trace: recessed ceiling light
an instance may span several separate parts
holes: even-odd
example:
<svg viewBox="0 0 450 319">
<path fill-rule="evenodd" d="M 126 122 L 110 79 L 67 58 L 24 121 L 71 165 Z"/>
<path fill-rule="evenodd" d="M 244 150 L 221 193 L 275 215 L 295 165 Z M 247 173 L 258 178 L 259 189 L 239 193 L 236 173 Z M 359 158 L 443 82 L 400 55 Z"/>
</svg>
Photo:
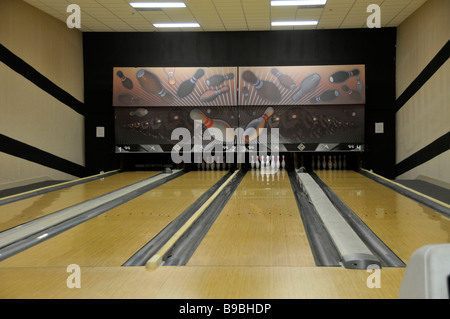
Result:
<svg viewBox="0 0 450 319">
<path fill-rule="evenodd" d="M 270 24 L 273 26 L 300 26 L 313 25 L 317 25 L 318 23 L 318 21 L 275 21 Z"/>
<path fill-rule="evenodd" d="M 271 1 L 271 6 L 316 6 L 325 5 L 327 1 L 328 0 L 307 0 L 287 1 L 277 1 L 273 0 L 275 1 Z"/>
<path fill-rule="evenodd" d="M 185 3 L 181 2 L 131 2 L 130 5 L 135 8 L 139 9 L 152 8 L 175 8 L 186 7 Z"/>
<path fill-rule="evenodd" d="M 186 28 L 199 27 L 201 26 L 197 23 L 156 23 L 152 25 L 157 28 Z"/>
</svg>

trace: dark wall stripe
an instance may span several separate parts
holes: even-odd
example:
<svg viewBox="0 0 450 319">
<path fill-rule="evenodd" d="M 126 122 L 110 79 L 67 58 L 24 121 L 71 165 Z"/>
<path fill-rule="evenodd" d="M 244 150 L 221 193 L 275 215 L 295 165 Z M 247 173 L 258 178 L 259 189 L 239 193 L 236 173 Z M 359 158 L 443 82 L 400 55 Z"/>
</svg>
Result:
<svg viewBox="0 0 450 319">
<path fill-rule="evenodd" d="M 398 98 L 395 103 L 395 112 L 398 112 L 406 103 L 409 99 L 417 93 L 420 89 L 435 73 L 442 65 L 446 62 L 450 55 L 450 39 L 439 52 L 435 56 L 423 70 L 416 78 Z"/>
<path fill-rule="evenodd" d="M 13 139 L 2 134 L 0 134 L 0 151 L 5 153 L 49 167 L 78 177 L 86 177 L 85 168 L 82 166 L 44 151 L 19 141 Z"/>
<path fill-rule="evenodd" d="M 81 115 L 85 115 L 85 111 L 84 104 L 62 89 L 55 84 L 13 53 L 7 49 L 7 48 L 0 44 L 0 61 L 2 62 L 15 71 L 55 98 Z"/>
<path fill-rule="evenodd" d="M 444 152 L 450 149 L 450 131 L 428 145 L 397 164 L 396 163 L 395 170 L 395 176 L 398 176 L 426 162 Z"/>
</svg>

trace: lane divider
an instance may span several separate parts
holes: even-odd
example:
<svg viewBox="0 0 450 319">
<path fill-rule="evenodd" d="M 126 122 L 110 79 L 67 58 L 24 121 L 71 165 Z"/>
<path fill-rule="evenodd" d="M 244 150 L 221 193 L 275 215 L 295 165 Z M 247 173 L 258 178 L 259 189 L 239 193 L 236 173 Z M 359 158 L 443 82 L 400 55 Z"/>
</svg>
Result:
<svg viewBox="0 0 450 319">
<path fill-rule="evenodd" d="M 44 194 L 53 191 L 81 184 L 87 182 L 106 177 L 119 173 L 120 170 L 114 170 L 90 176 L 60 183 L 53 185 L 47 186 L 32 190 L 0 198 L 0 205 L 2 205 L 17 201 L 31 197 Z"/>
<path fill-rule="evenodd" d="M 371 251 L 339 212 L 320 187 L 308 173 L 297 172 L 297 175 L 304 192 L 312 203 L 331 237 L 342 258 L 342 263 L 345 268 L 356 269 L 366 269 L 370 265 L 378 265 L 381 269 L 381 262 Z"/>
<path fill-rule="evenodd" d="M 186 222 L 166 243 L 163 247 L 146 262 L 146 268 L 149 270 L 154 270 L 162 264 L 164 257 L 172 247 L 181 237 L 189 228 L 201 215 L 206 209 L 216 198 L 221 192 L 233 179 L 239 172 L 239 170 L 236 170 L 216 191 Z"/>
<path fill-rule="evenodd" d="M 402 188 L 415 194 L 434 202 L 447 208 L 450 208 L 450 205 L 447 204 L 434 198 L 419 192 L 413 189 L 407 187 L 399 183 L 397 183 L 382 176 L 375 173 L 362 168 L 361 169 L 361 170 L 367 173 L 375 176 L 381 179 L 394 185 Z"/>
<path fill-rule="evenodd" d="M 109 210 L 133 199 L 183 174 L 183 170 L 175 170 L 170 173 L 162 173 L 157 175 L 116 190 L 106 194 L 47 215 L 7 230 L 0 232 L 0 261 L 41 242 L 47 240 L 68 229 L 72 228 Z"/>
</svg>

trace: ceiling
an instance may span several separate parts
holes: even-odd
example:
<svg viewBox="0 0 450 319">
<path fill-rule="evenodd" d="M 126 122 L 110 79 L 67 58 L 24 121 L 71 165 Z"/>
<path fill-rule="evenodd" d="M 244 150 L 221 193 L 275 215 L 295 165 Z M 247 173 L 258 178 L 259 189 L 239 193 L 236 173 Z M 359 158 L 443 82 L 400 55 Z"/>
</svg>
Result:
<svg viewBox="0 0 450 319">
<path fill-rule="evenodd" d="M 271 7 L 270 0 L 184 0 L 186 8 L 169 8 L 158 11 L 138 11 L 130 6 L 128 2 L 138 2 L 142 0 L 22 0 L 29 4 L 51 15 L 65 23 L 71 12 L 67 13 L 67 6 L 72 3 L 78 4 L 81 9 L 81 32 L 126 32 L 191 31 L 241 31 L 274 30 L 329 29 L 360 28 L 367 28 L 366 21 L 371 12 L 367 13 L 368 4 L 378 4 L 381 9 L 381 27 L 396 27 L 422 5 L 427 0 L 328 0 L 327 4 L 322 8 L 299 9 L 295 6 L 285 7 Z M 200 23 L 201 28 L 173 29 L 157 29 L 151 24 L 169 22 L 196 22 Z M 314 26 L 293 26 L 275 27 L 271 26 L 271 21 L 281 21 L 284 20 L 319 20 L 318 24 Z"/>
</svg>

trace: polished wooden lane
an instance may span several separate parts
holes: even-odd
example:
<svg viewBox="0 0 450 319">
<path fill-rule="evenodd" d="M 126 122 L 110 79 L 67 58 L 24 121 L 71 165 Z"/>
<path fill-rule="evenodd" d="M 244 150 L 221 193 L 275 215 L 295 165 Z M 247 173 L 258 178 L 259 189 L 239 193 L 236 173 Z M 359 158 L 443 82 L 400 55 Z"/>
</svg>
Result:
<svg viewBox="0 0 450 319">
<path fill-rule="evenodd" d="M 413 252 L 424 245 L 450 242 L 450 219 L 439 213 L 380 184 L 354 171 L 326 171 L 317 170 L 316 173 L 365 224 L 400 258 L 407 263 Z"/>
<path fill-rule="evenodd" d="M 92 181 L 43 194 L 0 206 L 0 232 L 54 212 L 71 206 L 108 193 L 117 189 L 159 174 L 161 171 L 148 171 L 146 172 L 125 172 Z"/>
<path fill-rule="evenodd" d="M 132 298 L 183 299 L 210 298 L 229 299 L 238 298 L 245 299 L 298 298 L 349 298 L 354 299 L 397 298 L 399 287 L 405 268 L 384 268 L 379 270 L 380 288 L 368 286 L 367 282 L 372 274 L 361 270 L 351 270 L 338 267 L 260 266 L 168 266 L 149 271 L 144 267 L 80 267 L 80 288 L 68 288 L 66 282 L 71 273 L 65 267 L 23 268 L 0 268 L 0 298 Z"/>
<path fill-rule="evenodd" d="M 5 260 L 0 263 L 0 267 L 31 267 L 54 266 L 66 266 L 70 264 L 77 264 L 81 266 L 120 266 L 137 251 L 180 214 L 224 175 L 226 171 L 207 171 L 205 172 L 193 172 L 187 173 L 130 201 L 41 243 Z"/>
<path fill-rule="evenodd" d="M 189 261 L 188 266 L 200 265 L 219 266 L 314 266 L 315 264 L 289 180 L 287 172 L 283 170 L 277 175 L 262 178 L 258 171 L 254 172 L 248 172 Z"/>
</svg>

